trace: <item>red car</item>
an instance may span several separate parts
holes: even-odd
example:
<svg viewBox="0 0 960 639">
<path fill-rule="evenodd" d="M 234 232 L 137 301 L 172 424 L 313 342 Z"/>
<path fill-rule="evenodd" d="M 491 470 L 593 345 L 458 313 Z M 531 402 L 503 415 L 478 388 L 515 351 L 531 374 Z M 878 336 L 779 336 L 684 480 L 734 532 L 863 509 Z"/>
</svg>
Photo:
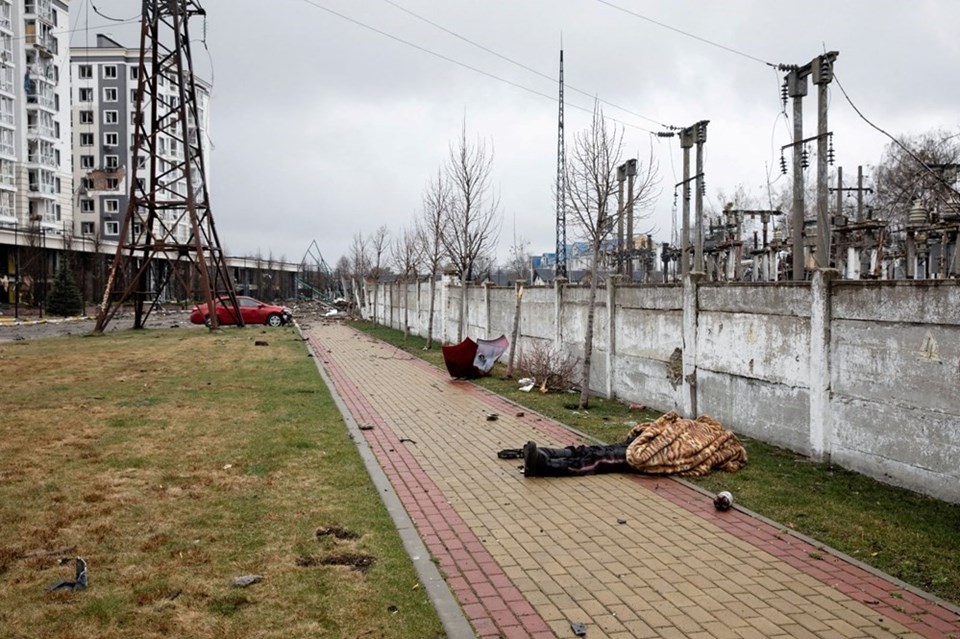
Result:
<svg viewBox="0 0 960 639">
<path fill-rule="evenodd" d="M 236 296 L 241 316 L 245 325 L 262 324 L 275 327 L 281 326 L 292 321 L 292 312 L 288 307 L 268 304 L 247 296 Z M 238 323 L 228 297 L 219 297 L 216 306 L 219 325 L 232 325 Z M 203 303 L 194 307 L 189 320 L 195 324 L 208 324 L 208 315 L 207 304 Z"/>
</svg>

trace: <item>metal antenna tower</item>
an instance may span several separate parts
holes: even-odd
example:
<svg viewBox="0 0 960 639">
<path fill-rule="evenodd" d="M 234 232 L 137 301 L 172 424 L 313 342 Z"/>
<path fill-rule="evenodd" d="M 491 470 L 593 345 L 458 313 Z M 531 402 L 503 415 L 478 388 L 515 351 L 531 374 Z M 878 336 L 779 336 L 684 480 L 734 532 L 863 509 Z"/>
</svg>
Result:
<svg viewBox="0 0 960 639">
<path fill-rule="evenodd" d="M 210 329 L 218 328 L 215 300 L 231 309 L 239 325 L 243 324 L 235 289 L 227 269 L 209 204 L 201 137 L 201 119 L 198 108 L 188 26 L 189 18 L 206 13 L 197 0 L 143 0 L 133 145 L 126 173 L 129 181 L 129 197 L 116 252 L 100 306 L 95 331 L 101 333 L 122 305 L 132 299 L 135 315 L 134 328 L 142 328 L 172 277 L 196 277 L 208 308 Z"/>
<path fill-rule="evenodd" d="M 566 193 L 565 149 L 564 130 L 564 91 L 563 68 L 563 51 L 561 47 L 560 54 L 559 81 L 559 106 L 556 190 L 556 262 L 555 277 L 567 277 L 566 252 L 566 217 L 565 213 Z"/>
</svg>

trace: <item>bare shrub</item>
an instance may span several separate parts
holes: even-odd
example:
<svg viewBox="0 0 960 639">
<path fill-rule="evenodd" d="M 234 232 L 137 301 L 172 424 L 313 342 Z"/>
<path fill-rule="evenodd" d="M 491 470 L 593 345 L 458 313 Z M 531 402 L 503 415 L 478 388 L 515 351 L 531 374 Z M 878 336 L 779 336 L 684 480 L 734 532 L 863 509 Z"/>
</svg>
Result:
<svg viewBox="0 0 960 639">
<path fill-rule="evenodd" d="M 517 368 L 520 377 L 530 377 L 534 379 L 537 386 L 544 390 L 552 390 L 565 391 L 575 387 L 575 376 L 579 366 L 579 358 L 558 351 L 550 345 L 542 341 L 535 341 L 522 347 L 518 359 Z"/>
</svg>

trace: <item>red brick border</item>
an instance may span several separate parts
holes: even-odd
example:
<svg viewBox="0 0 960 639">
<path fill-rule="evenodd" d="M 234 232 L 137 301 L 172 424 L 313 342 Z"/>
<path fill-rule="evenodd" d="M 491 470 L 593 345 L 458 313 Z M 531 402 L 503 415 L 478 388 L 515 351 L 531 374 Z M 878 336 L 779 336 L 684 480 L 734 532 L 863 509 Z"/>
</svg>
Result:
<svg viewBox="0 0 960 639">
<path fill-rule="evenodd" d="M 554 633 L 501 568 L 476 535 L 448 502 L 439 487 L 433 482 L 388 423 L 378 413 L 336 363 L 327 358 L 321 358 L 322 363 L 357 423 L 375 426 L 370 430 L 364 430 L 363 435 L 416 527 L 424 543 L 438 564 L 445 579 L 480 638 L 539 639 L 555 638 Z M 322 341 L 312 336 L 308 339 L 317 354 L 327 352 Z"/>
</svg>

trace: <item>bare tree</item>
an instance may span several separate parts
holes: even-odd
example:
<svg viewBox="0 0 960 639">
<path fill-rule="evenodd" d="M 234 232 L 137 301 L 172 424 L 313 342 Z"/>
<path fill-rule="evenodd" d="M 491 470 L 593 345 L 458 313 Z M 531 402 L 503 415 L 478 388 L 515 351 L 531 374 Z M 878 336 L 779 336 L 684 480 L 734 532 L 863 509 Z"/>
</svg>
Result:
<svg viewBox="0 0 960 639">
<path fill-rule="evenodd" d="M 566 205 L 590 246 L 590 289 L 581 381 L 580 408 L 585 409 L 589 404 L 589 383 L 595 319 L 595 303 L 599 279 L 598 260 L 605 241 L 617 224 L 619 214 L 616 204 L 618 185 L 616 173 L 622 157 L 623 133 L 614 125 L 608 125 L 599 107 L 595 106 L 592 122 L 589 128 L 575 135 L 573 149 L 568 157 Z M 634 219 L 646 217 L 650 213 L 637 213 L 652 205 L 657 196 L 658 168 L 651 155 L 645 167 L 638 162 L 632 202 L 625 202 L 624 211 L 632 204 L 635 212 Z"/>
<path fill-rule="evenodd" d="M 402 289 L 403 321 L 403 333 L 405 338 L 409 336 L 409 283 L 417 281 L 418 272 L 421 261 L 421 254 L 415 229 L 405 229 L 395 239 L 391 246 L 391 254 L 394 265 L 398 273 L 398 281 Z"/>
<path fill-rule="evenodd" d="M 333 275 L 339 283 L 340 291 L 342 297 L 349 300 L 352 290 L 349 285 L 351 270 L 350 259 L 346 256 L 341 256 L 336 263 Z"/>
<path fill-rule="evenodd" d="M 957 178 L 958 161 L 960 163 L 960 137 L 939 128 L 920 134 L 900 137 L 899 143 L 892 142 L 887 145 L 880 163 L 874 168 L 874 179 L 876 186 L 875 203 L 880 217 L 898 225 L 905 225 L 910 209 L 916 200 L 920 200 L 928 210 L 935 210 L 946 201 L 957 195 L 951 187 Z"/>
<path fill-rule="evenodd" d="M 370 269 L 369 247 L 366 240 L 361 233 L 356 233 L 353 238 L 353 242 L 350 251 L 350 260 L 352 268 L 352 286 L 355 296 L 355 302 L 359 310 L 362 309 L 366 303 L 365 282 Z"/>
<path fill-rule="evenodd" d="M 517 279 L 520 279 L 529 284 L 532 280 L 532 267 L 531 258 L 529 250 L 530 242 L 521 236 L 514 239 L 514 243 L 510 246 L 508 259 L 505 265 L 506 269 Z"/>
<path fill-rule="evenodd" d="M 377 322 L 376 311 L 376 306 L 379 295 L 379 286 L 380 280 L 385 271 L 385 263 L 388 246 L 389 231 L 385 225 L 381 225 L 370 235 L 369 242 L 371 249 L 371 267 L 370 276 L 374 282 L 374 321 Z"/>
<path fill-rule="evenodd" d="M 433 333 L 436 283 L 444 257 L 443 232 L 444 223 L 448 216 L 451 193 L 450 185 L 442 171 L 438 170 L 436 178 L 429 183 L 423 197 L 423 210 L 417 226 L 417 236 L 423 261 L 430 275 L 427 339 L 426 350 L 431 349 L 433 344 Z"/>
<path fill-rule="evenodd" d="M 447 253 L 460 278 L 461 284 L 461 310 L 457 341 L 462 340 L 466 325 L 467 283 L 473 279 L 475 268 L 480 260 L 491 252 L 498 238 L 502 219 L 499 213 L 499 198 L 494 194 L 491 182 L 492 152 L 488 152 L 483 142 L 467 143 L 465 123 L 456 146 L 451 145 L 445 174 L 451 185 L 451 196 L 443 228 L 442 240 Z"/>
</svg>

